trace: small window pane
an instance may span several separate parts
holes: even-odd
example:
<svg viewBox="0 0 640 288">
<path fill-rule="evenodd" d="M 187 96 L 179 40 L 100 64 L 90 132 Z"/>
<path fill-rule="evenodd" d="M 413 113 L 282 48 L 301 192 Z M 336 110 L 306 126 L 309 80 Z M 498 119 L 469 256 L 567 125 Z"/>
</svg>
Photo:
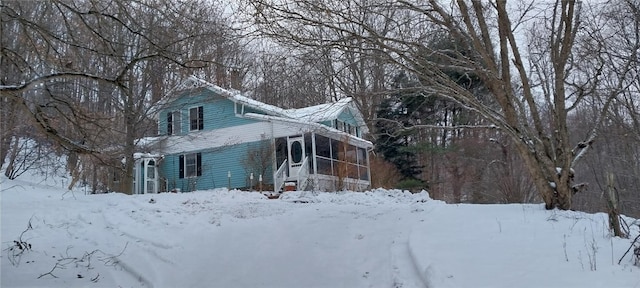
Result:
<svg viewBox="0 0 640 288">
<path fill-rule="evenodd" d="M 172 113 L 173 119 L 172 123 L 172 127 L 173 135 L 176 135 L 181 133 L 181 113 L 178 111 L 176 111 Z"/>
<path fill-rule="evenodd" d="M 357 179 L 359 178 L 358 173 L 359 173 L 358 170 L 359 169 L 357 165 L 353 164 L 348 164 L 347 168 L 348 168 L 347 172 L 348 178 Z"/>
<path fill-rule="evenodd" d="M 192 177 L 196 176 L 197 171 L 196 160 L 196 154 L 187 154 L 185 160 L 185 171 L 186 177 Z"/>
<path fill-rule="evenodd" d="M 331 144 L 332 158 L 336 160 L 340 159 L 339 158 L 340 147 L 339 143 L 341 143 L 337 140 L 331 139 Z"/>
<path fill-rule="evenodd" d="M 332 175 L 332 165 L 331 160 L 321 158 L 317 158 L 317 166 L 318 170 L 317 173 L 319 174 L 328 175 Z"/>
<path fill-rule="evenodd" d="M 195 107 L 190 109 L 189 112 L 190 126 L 190 130 L 201 130 L 203 127 L 203 107 L 201 106 L 199 107 Z"/>
<path fill-rule="evenodd" d="M 357 157 L 358 159 L 357 163 L 361 165 L 366 165 L 366 150 L 363 148 L 358 148 L 358 153 Z"/>
<path fill-rule="evenodd" d="M 316 155 L 319 156 L 329 158 L 331 157 L 330 145 L 330 141 L 329 138 L 323 136 L 317 135 L 316 136 Z"/>
<path fill-rule="evenodd" d="M 291 149 L 292 163 L 296 164 L 301 162 L 302 160 L 302 154 L 303 154 L 301 142 L 300 141 L 296 141 L 291 144 Z"/>
<path fill-rule="evenodd" d="M 155 182 L 153 181 L 147 181 L 147 189 L 146 193 L 148 194 L 151 193 L 155 193 Z"/>
<path fill-rule="evenodd" d="M 150 179 L 154 179 L 155 177 L 155 167 L 153 163 L 153 161 L 152 161 L 148 164 L 147 169 L 147 178 Z"/>
<path fill-rule="evenodd" d="M 361 181 L 362 180 L 368 181 L 369 180 L 368 171 L 367 167 L 361 166 L 359 168 L 360 173 L 359 173 Z"/>
</svg>

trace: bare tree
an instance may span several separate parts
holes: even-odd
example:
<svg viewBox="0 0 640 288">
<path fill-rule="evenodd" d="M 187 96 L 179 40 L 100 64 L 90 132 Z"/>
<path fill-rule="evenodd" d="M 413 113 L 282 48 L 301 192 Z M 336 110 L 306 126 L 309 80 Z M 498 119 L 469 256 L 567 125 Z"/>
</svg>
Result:
<svg viewBox="0 0 640 288">
<path fill-rule="evenodd" d="M 121 191 L 130 191 L 133 168 L 133 156 L 137 139 L 148 133 L 150 113 L 154 111 L 154 104 L 183 77 L 212 63 L 212 49 L 202 48 L 222 30 L 210 2 L 198 1 L 68 1 L 58 0 L 42 2 L 3 1 L 0 5 L 2 21 L 2 50 L 0 54 L 1 76 L 0 94 L 4 103 L 9 103 L 25 115 L 27 120 L 49 139 L 72 153 L 91 154 L 104 163 L 115 157 L 126 158 Z M 10 126 L 3 130 L 3 144 L 12 137 Z M 8 111 L 3 109 L 2 117 L 9 117 Z M 6 150 L 3 145 L 3 157 Z"/>
<path fill-rule="evenodd" d="M 312 47 L 350 47 L 352 42 L 363 42 L 369 45 L 362 53 L 384 55 L 385 61 L 412 72 L 419 78 L 425 90 L 457 102 L 461 106 L 476 112 L 511 138 L 547 208 L 571 209 L 573 195 L 578 189 L 572 182 L 575 166 L 590 148 L 597 134 L 598 123 L 602 122 L 603 114 L 597 116 L 589 132 L 577 144 L 570 141 L 567 117 L 588 96 L 600 98 L 605 107 L 624 90 L 631 59 L 617 64 L 619 78 L 609 78 L 606 92 L 595 93 L 603 84 L 604 75 L 596 73 L 586 77 L 587 72 L 598 72 L 597 57 L 579 53 L 574 46 L 576 39 L 589 38 L 589 32 L 604 30 L 585 29 L 584 15 L 595 10 L 584 9 L 582 2 L 570 1 L 523 3 L 507 6 L 505 1 L 458 1 L 448 4 L 438 1 L 283 1 L 253 0 L 253 17 L 264 33 L 281 40 Z M 443 71 L 457 70 L 461 75 L 473 73 L 483 82 L 497 107 L 489 105 L 479 99 L 470 91 L 457 83 Z M 435 49 L 424 44 L 442 31 L 475 53 L 465 55 L 454 51 Z M 354 16 L 354 10 L 363 10 L 383 18 L 390 17 L 388 32 L 382 35 L 377 26 Z M 317 26 L 334 33 L 318 36 L 312 32 Z M 583 56 L 597 64 L 580 67 Z M 430 61 L 428 55 L 437 55 L 450 61 Z M 530 31 L 536 38 L 522 39 L 523 31 Z M 608 51 L 608 46 L 602 45 L 602 52 Z"/>
</svg>

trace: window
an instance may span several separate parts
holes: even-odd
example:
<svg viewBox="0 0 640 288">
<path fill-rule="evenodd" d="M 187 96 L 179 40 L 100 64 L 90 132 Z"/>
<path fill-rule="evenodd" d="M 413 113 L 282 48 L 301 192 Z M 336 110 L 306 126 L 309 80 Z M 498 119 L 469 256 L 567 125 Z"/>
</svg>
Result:
<svg viewBox="0 0 640 288">
<path fill-rule="evenodd" d="M 167 113 L 167 135 L 176 135 L 181 133 L 181 113 L 178 111 L 175 111 Z"/>
<path fill-rule="evenodd" d="M 201 153 L 193 153 L 189 154 L 179 155 L 179 178 L 186 178 L 200 176 L 202 175 L 202 160 Z"/>
<path fill-rule="evenodd" d="M 344 142 L 316 134 L 315 136 L 316 152 L 315 160 L 317 161 L 317 169 L 316 173 L 320 174 L 338 176 L 338 173 L 342 173 L 341 176 L 353 179 L 359 179 L 369 181 L 368 169 L 367 152 L 365 148 L 352 145 Z"/>
<path fill-rule="evenodd" d="M 190 127 L 190 131 L 203 130 L 203 106 L 198 106 L 200 107 L 194 107 L 189 110 Z"/>
<path fill-rule="evenodd" d="M 147 165 L 147 173 L 146 177 L 149 179 L 154 179 L 155 177 L 155 162 L 153 161 L 149 161 Z"/>
<path fill-rule="evenodd" d="M 330 139 L 326 137 L 319 135 L 316 134 L 316 155 L 326 158 L 331 158 L 331 154 Z"/>
<path fill-rule="evenodd" d="M 303 150 L 302 146 L 301 141 L 294 141 L 291 145 L 291 155 L 292 159 L 291 160 L 291 164 L 299 164 L 303 159 Z"/>
<path fill-rule="evenodd" d="M 276 138 L 275 143 L 275 148 L 277 165 L 278 167 L 283 163 L 286 158 L 287 160 L 287 140 L 286 136 L 281 138 Z"/>
</svg>

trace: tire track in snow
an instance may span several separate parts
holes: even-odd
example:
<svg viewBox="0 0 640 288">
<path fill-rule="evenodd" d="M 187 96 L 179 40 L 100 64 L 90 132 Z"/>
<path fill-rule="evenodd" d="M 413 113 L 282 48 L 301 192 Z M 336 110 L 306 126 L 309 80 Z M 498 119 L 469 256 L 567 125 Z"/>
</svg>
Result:
<svg viewBox="0 0 640 288">
<path fill-rule="evenodd" d="M 124 252 L 126 254 L 114 257 L 117 261 L 117 266 L 122 268 L 123 271 L 142 287 L 154 287 L 153 282 L 148 278 L 155 279 L 153 271 L 142 271 L 146 269 L 133 268 L 136 266 L 126 260 L 127 258 L 136 259 L 137 263 L 140 258 L 148 258 L 144 256 L 149 256 L 166 264 L 175 265 L 174 262 L 162 256 L 156 251 L 157 249 L 168 250 L 174 248 L 176 245 L 168 245 L 136 235 L 121 228 L 121 223 L 109 219 L 108 213 L 102 212 L 101 214 L 106 228 L 116 237 L 121 237 L 123 236 L 131 240 L 126 243 L 130 243 L 129 248 L 130 253 Z M 116 212 L 119 213 L 126 214 L 125 210 Z M 132 253 L 136 256 L 127 255 Z M 150 261 L 141 261 L 144 262 L 150 263 Z M 134 222 L 135 222 L 135 219 L 130 219 Z"/>
<path fill-rule="evenodd" d="M 117 266 L 123 269 L 123 271 L 127 272 L 127 274 L 133 278 L 134 282 L 140 283 L 140 287 L 148 287 L 153 288 L 154 286 L 152 282 L 150 281 L 143 275 L 140 272 L 129 265 L 124 261 L 123 261 L 118 257 L 114 257 L 114 258 L 117 262 Z"/>
<path fill-rule="evenodd" d="M 413 256 L 410 250 L 407 237 L 399 236 L 393 242 L 390 249 L 391 251 L 393 288 L 424 288 L 429 287 L 422 278 Z"/>
</svg>

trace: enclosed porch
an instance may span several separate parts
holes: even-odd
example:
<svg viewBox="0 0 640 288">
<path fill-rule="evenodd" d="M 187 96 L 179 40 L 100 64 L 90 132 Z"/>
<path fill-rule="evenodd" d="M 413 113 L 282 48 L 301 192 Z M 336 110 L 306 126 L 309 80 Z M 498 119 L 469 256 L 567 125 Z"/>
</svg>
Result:
<svg viewBox="0 0 640 288">
<path fill-rule="evenodd" d="M 368 152 L 372 146 L 370 142 L 348 135 L 336 133 L 329 133 L 312 132 L 297 135 L 293 135 L 274 139 L 276 167 L 274 175 L 274 191 L 279 192 L 287 189 L 302 190 L 315 190 L 326 191 L 349 190 L 360 191 L 370 187 L 370 174 Z"/>
<path fill-rule="evenodd" d="M 133 173 L 134 177 L 133 182 L 133 194 L 143 194 L 158 193 L 159 189 L 159 177 L 158 168 L 159 162 L 164 158 L 160 155 L 157 155 L 145 153 L 134 153 L 134 169 Z"/>
</svg>

